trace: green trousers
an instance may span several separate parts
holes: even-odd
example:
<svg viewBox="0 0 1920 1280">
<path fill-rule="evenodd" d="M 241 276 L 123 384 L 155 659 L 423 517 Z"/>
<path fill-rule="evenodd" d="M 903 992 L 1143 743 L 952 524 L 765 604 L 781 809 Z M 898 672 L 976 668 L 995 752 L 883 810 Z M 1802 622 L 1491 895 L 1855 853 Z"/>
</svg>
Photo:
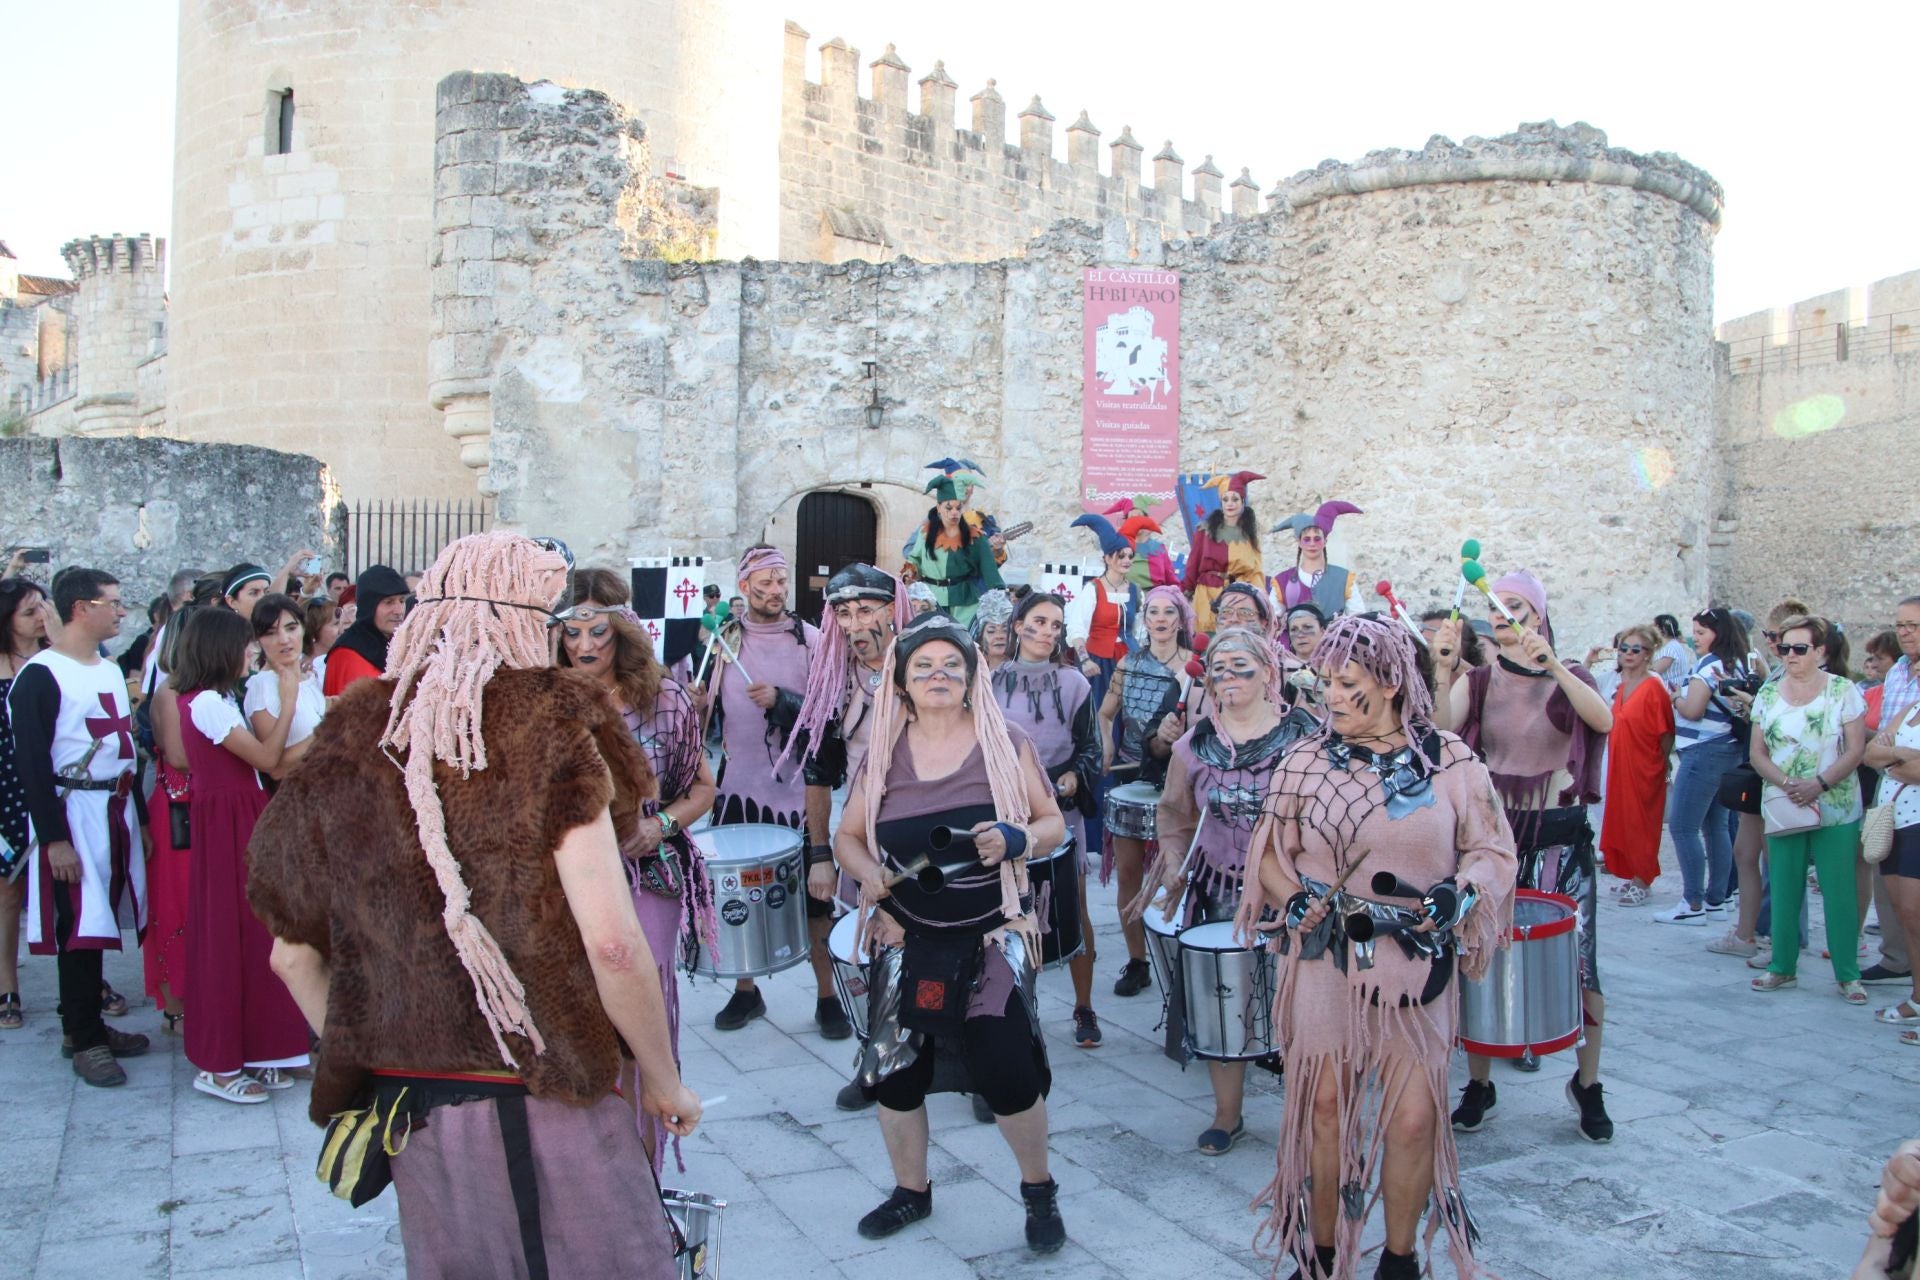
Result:
<svg viewBox="0 0 1920 1280">
<path fill-rule="evenodd" d="M 1860 821 L 1840 825 L 1826 826 L 1788 835 L 1767 837 L 1772 936 L 1775 941 L 1769 972 L 1790 977 L 1795 975 L 1799 949 L 1800 912 L 1810 862 L 1817 875 L 1823 902 L 1827 942 L 1836 981 L 1843 983 L 1860 979 L 1857 947 L 1860 925 L 1856 909 L 1856 861 L 1858 856 Z"/>
</svg>

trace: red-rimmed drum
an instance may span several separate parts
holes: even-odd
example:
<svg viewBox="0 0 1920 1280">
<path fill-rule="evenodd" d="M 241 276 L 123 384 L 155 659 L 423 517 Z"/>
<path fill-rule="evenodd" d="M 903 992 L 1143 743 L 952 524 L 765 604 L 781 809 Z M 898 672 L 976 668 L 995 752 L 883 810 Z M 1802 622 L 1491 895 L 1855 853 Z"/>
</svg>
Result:
<svg viewBox="0 0 1920 1280">
<path fill-rule="evenodd" d="M 1462 984 L 1458 1039 L 1467 1052 L 1491 1057 L 1518 1058 L 1530 1053 L 1540 1057 L 1576 1045 L 1584 1025 L 1579 966 L 1578 905 L 1569 897 L 1521 888 L 1516 890 L 1511 947 L 1495 953 L 1485 977 Z"/>
</svg>

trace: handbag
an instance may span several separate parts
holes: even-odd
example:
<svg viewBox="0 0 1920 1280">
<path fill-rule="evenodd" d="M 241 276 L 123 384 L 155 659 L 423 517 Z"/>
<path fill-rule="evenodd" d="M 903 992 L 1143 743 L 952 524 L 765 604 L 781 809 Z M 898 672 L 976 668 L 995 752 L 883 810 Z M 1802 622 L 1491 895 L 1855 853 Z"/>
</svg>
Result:
<svg viewBox="0 0 1920 1280">
<path fill-rule="evenodd" d="M 1762 803 L 1762 814 L 1766 836 L 1784 836 L 1815 829 L 1821 825 L 1821 815 L 1818 805 L 1804 806 L 1795 802 L 1783 791 L 1776 791 L 1765 797 Z"/>
<path fill-rule="evenodd" d="M 901 988 L 900 1022 L 906 1029 L 940 1037 L 957 1035 L 963 1028 L 981 956 L 982 941 L 978 935 L 936 935 L 909 933 L 904 943 Z"/>
<path fill-rule="evenodd" d="M 1868 865 L 1876 865 L 1885 860 L 1892 848 L 1895 827 L 1894 803 L 1907 784 L 1902 783 L 1887 799 L 1871 807 L 1867 812 L 1861 827 L 1861 856 Z"/>
<path fill-rule="evenodd" d="M 1716 801 L 1725 808 L 1738 813 L 1757 815 L 1761 813 L 1762 780 L 1750 763 L 1743 762 L 1730 768 L 1723 774 L 1716 791 Z"/>
</svg>

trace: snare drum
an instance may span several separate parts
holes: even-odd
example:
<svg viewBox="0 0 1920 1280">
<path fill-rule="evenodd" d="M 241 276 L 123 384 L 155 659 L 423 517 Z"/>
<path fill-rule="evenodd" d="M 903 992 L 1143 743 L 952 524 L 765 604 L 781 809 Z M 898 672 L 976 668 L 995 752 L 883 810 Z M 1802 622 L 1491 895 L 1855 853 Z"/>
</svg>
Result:
<svg viewBox="0 0 1920 1280">
<path fill-rule="evenodd" d="M 1043 859 L 1028 858 L 1027 869 L 1036 903 L 1041 900 L 1044 885 L 1046 910 L 1042 919 L 1043 931 L 1041 937 L 1042 967 L 1051 968 L 1079 956 L 1085 948 L 1081 916 L 1081 879 L 1078 873 L 1076 839 L 1070 834 L 1067 840 Z"/>
<path fill-rule="evenodd" d="M 1195 1058 L 1223 1061 L 1253 1060 L 1273 1054 L 1272 1010 L 1275 991 L 1275 959 L 1266 946 L 1245 949 L 1235 940 L 1233 921 L 1224 920 L 1181 929 L 1176 938 L 1184 1002 L 1186 1049 Z"/>
<path fill-rule="evenodd" d="M 709 1277 L 717 1280 L 720 1275 L 720 1241 L 722 1216 L 728 1202 L 705 1193 L 663 1188 L 660 1194 L 665 1209 L 679 1228 L 687 1248 L 677 1259 L 679 1280 L 702 1280 Z"/>
<path fill-rule="evenodd" d="M 1541 1057 L 1576 1045 L 1584 1022 L 1579 962 L 1578 907 L 1572 898 L 1523 888 L 1516 890 L 1511 948 L 1495 952 L 1485 977 L 1462 983 L 1458 1040 L 1468 1052 L 1491 1057 L 1518 1058 L 1530 1053 Z"/>
<path fill-rule="evenodd" d="M 718 960 L 704 947 L 697 953 L 695 973 L 729 979 L 766 976 L 803 962 L 809 956 L 805 855 L 800 832 L 771 824 L 740 824 L 706 828 L 691 834 L 704 857 L 713 888 L 718 929 L 716 944 Z"/>
<path fill-rule="evenodd" d="M 1145 841 L 1155 840 L 1157 811 L 1162 791 L 1148 782 L 1136 781 L 1112 787 L 1108 792 L 1104 812 L 1106 831 L 1110 836 Z"/>
<path fill-rule="evenodd" d="M 864 948 L 855 949 L 855 941 L 858 930 L 858 914 L 851 912 L 842 916 L 834 925 L 828 939 L 828 948 L 831 959 L 834 988 L 857 1037 L 864 1043 L 869 1037 L 869 956 Z"/>
</svg>

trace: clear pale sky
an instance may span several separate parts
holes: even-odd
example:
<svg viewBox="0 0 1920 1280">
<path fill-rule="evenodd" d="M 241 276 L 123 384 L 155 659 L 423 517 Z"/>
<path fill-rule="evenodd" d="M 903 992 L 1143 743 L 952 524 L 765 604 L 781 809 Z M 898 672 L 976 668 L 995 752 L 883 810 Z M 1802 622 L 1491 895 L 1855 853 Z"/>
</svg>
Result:
<svg viewBox="0 0 1920 1280">
<path fill-rule="evenodd" d="M 1674 152 L 1709 171 L 1727 189 L 1726 221 L 1715 246 L 1717 315 L 1723 319 L 1920 267 L 1920 180 L 1909 152 L 1914 50 L 1920 47 L 1920 4 L 1853 1 L 1832 6 L 1700 5 L 1677 0 L 1560 6 L 1533 4 L 1189 4 L 1112 0 L 1102 5 L 1000 0 L 903 6 L 892 0 L 733 0 L 762 9 L 773 29 L 790 16 L 821 42 L 840 34 L 870 63 L 893 41 L 917 80 L 940 57 L 959 86 L 960 109 L 993 76 L 1013 118 L 1037 91 L 1057 120 L 1056 153 L 1064 153 L 1064 129 L 1084 106 L 1109 143 L 1129 123 L 1150 156 L 1170 137 L 1191 170 L 1209 152 L 1230 178 L 1247 165 L 1264 190 L 1298 170 L 1388 147 L 1420 148 L 1431 134 L 1496 136 L 1527 120 L 1589 121 L 1630 150 Z M 65 276 L 58 245 L 82 233 L 168 231 L 177 5 L 168 0 L 0 0 L 0 44 L 8 53 L 0 94 L 0 232 L 28 272 Z"/>
</svg>

